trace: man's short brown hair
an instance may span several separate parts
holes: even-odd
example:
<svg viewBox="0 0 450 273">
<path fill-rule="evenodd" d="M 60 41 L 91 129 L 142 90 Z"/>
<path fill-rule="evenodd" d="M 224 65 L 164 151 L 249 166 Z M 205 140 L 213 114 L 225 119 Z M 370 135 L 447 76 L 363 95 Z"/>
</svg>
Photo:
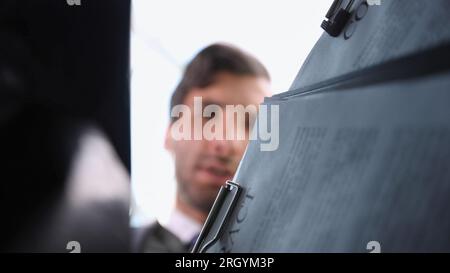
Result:
<svg viewBox="0 0 450 273">
<path fill-rule="evenodd" d="M 204 88 L 214 83 L 218 74 L 224 72 L 239 76 L 248 76 L 261 77 L 270 80 L 269 74 L 263 64 L 254 57 L 247 53 L 231 45 L 217 43 L 209 46 L 200 51 L 188 64 L 183 74 L 183 77 L 172 95 L 170 105 L 171 109 L 176 105 L 182 104 L 184 99 L 190 90 L 194 88 Z M 171 122 L 177 120 L 173 116 Z"/>
</svg>

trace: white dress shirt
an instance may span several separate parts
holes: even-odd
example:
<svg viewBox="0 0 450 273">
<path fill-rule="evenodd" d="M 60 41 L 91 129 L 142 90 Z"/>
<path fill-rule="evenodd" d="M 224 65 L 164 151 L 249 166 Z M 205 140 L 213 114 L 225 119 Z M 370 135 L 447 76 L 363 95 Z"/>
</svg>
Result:
<svg viewBox="0 0 450 273">
<path fill-rule="evenodd" d="M 202 225 L 179 210 L 175 209 L 170 216 L 167 223 L 163 226 L 175 235 L 184 243 L 190 243 L 194 238 L 194 237 L 198 236 L 201 230 Z"/>
</svg>

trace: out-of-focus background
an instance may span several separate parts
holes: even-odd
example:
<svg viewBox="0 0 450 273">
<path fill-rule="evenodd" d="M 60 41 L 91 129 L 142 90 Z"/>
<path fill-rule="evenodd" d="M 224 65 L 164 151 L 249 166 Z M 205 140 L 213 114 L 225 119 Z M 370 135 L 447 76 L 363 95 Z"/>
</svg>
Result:
<svg viewBox="0 0 450 273">
<path fill-rule="evenodd" d="M 134 204 L 132 225 L 137 226 L 151 221 L 156 218 L 163 223 L 167 220 L 174 202 L 175 183 L 172 159 L 163 147 L 165 131 L 169 120 L 169 99 L 182 74 L 184 66 L 194 55 L 204 47 L 215 42 L 225 42 L 233 44 L 256 56 L 268 69 L 272 78 L 272 88 L 274 94 L 287 91 L 304 60 L 322 32 L 320 25 L 332 1 L 328 0 L 313 1 L 285 0 L 281 1 L 247 0 L 230 0 L 226 1 L 204 0 L 167 0 L 163 1 L 141 0 L 132 0 L 131 67 L 132 71 L 131 104 L 132 185 Z"/>
</svg>

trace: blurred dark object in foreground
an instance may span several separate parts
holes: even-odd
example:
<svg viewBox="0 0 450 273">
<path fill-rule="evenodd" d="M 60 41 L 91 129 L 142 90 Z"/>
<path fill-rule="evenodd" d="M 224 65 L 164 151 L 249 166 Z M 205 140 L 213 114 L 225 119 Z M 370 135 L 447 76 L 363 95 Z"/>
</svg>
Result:
<svg viewBox="0 0 450 273">
<path fill-rule="evenodd" d="M 94 1 L 81 1 L 81 6 L 69 5 L 67 1 L 53 0 L 0 0 L 0 164 L 1 168 L 0 211 L 1 215 L 0 236 L 0 251 L 67 252 L 72 248 L 68 241 L 77 241 L 81 247 L 81 252 L 128 252 L 130 145 L 129 116 L 129 55 L 130 1 L 124 0 Z"/>
</svg>

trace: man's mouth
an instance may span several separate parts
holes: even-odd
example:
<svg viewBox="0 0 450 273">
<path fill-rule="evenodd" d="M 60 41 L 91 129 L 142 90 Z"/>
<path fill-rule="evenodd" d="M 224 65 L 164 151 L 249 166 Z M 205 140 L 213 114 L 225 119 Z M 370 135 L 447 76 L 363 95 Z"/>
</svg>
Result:
<svg viewBox="0 0 450 273">
<path fill-rule="evenodd" d="M 211 181 L 215 184 L 223 184 L 227 179 L 231 179 L 232 173 L 231 171 L 230 171 L 226 168 L 215 166 L 201 166 L 197 169 L 199 170 L 201 175 L 205 176 L 205 180 Z"/>
<path fill-rule="evenodd" d="M 217 168 L 213 167 L 209 167 L 205 169 L 215 175 L 220 176 L 229 176 L 230 174 L 230 172 L 228 170 L 224 169 Z"/>
</svg>

